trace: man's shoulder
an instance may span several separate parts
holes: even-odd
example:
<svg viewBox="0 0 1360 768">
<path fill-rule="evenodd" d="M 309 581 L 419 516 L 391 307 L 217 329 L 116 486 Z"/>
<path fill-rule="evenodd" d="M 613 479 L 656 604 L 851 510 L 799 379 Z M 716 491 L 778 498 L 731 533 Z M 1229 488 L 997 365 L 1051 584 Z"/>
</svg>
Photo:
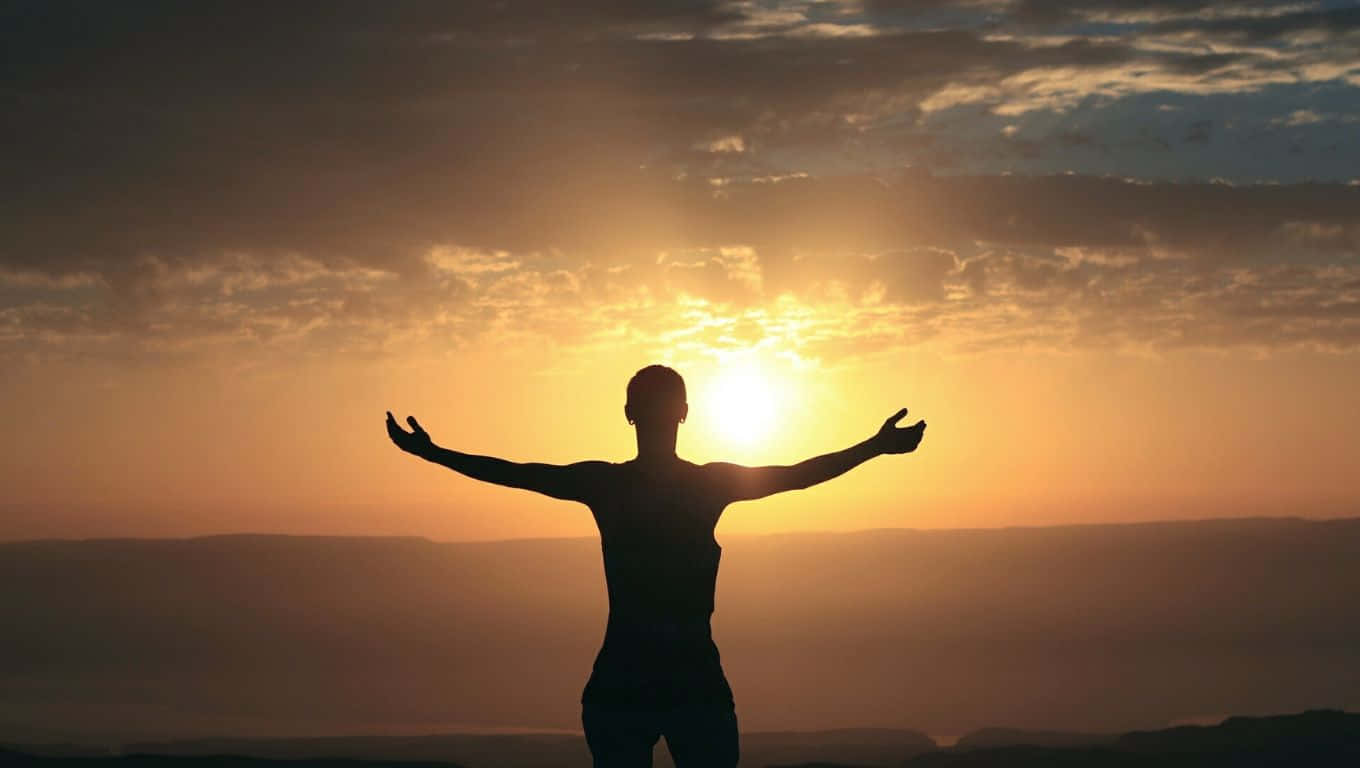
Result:
<svg viewBox="0 0 1360 768">
<path fill-rule="evenodd" d="M 734 465 L 728 462 L 718 461 L 710 461 L 703 464 L 682 460 L 686 470 L 700 477 L 709 477 L 721 474 Z"/>
<path fill-rule="evenodd" d="M 584 460 L 567 465 L 567 468 L 586 475 L 601 475 L 616 470 L 620 465 L 616 463 L 603 460 Z"/>
</svg>

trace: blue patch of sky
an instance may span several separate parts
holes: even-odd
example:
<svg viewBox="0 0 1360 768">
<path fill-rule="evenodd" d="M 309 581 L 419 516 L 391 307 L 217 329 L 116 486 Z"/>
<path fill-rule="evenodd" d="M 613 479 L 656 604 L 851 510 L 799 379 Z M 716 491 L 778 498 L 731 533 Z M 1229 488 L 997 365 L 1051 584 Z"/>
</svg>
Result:
<svg viewBox="0 0 1360 768">
<path fill-rule="evenodd" d="M 1092 97 L 1066 112 L 1039 110 L 1012 117 L 993 114 L 986 104 L 965 104 L 931 114 L 921 126 L 901 122 L 881 124 L 873 133 L 883 141 L 881 164 L 907 163 L 926 167 L 937 173 L 1075 173 L 1169 180 L 1223 179 L 1239 183 L 1324 181 L 1347 182 L 1360 178 L 1360 91 L 1339 82 L 1310 85 L 1275 85 L 1250 93 L 1192 95 L 1170 92 L 1152 92 L 1115 99 Z M 915 135 L 912 149 L 892 149 L 893 138 Z M 1305 111 L 1304 120 L 1290 125 L 1290 116 Z"/>
<path fill-rule="evenodd" d="M 990 104 L 965 104 L 928 115 L 921 125 L 914 114 L 881 118 L 869 133 L 851 144 L 762 153 L 762 160 L 780 169 L 826 174 L 919 165 L 938 173 L 1076 173 L 1164 180 L 1222 179 L 1239 183 L 1351 182 L 1360 177 L 1360 89 L 1339 80 L 1326 83 L 1276 84 L 1250 92 L 1198 95 L 1170 92 L 1140 93 L 1117 98 L 1093 96 L 1067 111 L 1036 110 L 1016 117 L 992 114 Z M 863 15 L 837 14 L 829 3 L 809 6 L 809 19 L 843 24 L 864 23 L 908 29 L 963 28 L 996 23 L 1003 16 L 982 7 L 938 7 Z M 1080 21 L 1046 27 L 996 27 L 1019 34 L 1121 35 L 1143 32 L 1149 24 Z M 1356 7 L 1353 1 L 1312 4 L 1324 10 Z M 1303 115 L 1291 123 L 1290 116 L 1305 111 L 1317 116 Z"/>
</svg>

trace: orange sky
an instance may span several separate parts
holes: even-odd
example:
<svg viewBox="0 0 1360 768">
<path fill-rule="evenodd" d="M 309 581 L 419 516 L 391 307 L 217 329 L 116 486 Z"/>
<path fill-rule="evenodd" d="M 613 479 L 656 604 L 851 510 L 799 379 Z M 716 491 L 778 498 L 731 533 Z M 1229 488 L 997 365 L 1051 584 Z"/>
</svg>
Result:
<svg viewBox="0 0 1360 768">
<path fill-rule="evenodd" d="M 25 437 L 0 447 L 0 477 L 10 506 L 0 526 L 3 538 L 191 535 L 238 531 L 422 535 L 440 540 L 589 535 L 594 527 L 585 507 L 476 483 L 398 452 L 382 429 L 383 410 L 415 414 L 442 446 L 524 460 L 627 459 L 632 435 L 622 416 L 623 385 L 634 369 L 654 359 L 674 364 L 688 379 L 692 414 L 680 433 L 679 451 L 688 459 L 782 464 L 857 442 L 902 404 L 931 425 L 926 440 L 914 456 L 883 457 L 826 486 L 729 508 L 719 534 L 885 527 L 980 527 L 1270 514 L 1324 516 L 1348 513 L 1360 464 L 1353 446 L 1360 410 L 1346 382 L 1357 380 L 1357 363 L 1348 356 L 1297 353 L 1257 359 L 1247 354 L 1007 351 L 962 355 L 922 345 L 834 363 L 800 358 L 773 342 L 719 356 L 714 349 L 611 344 L 577 349 L 521 338 L 517 342 L 452 345 L 441 353 L 359 359 L 267 362 L 211 358 L 181 367 L 49 363 L 39 374 L 5 381 L 6 433 Z M 767 431 L 743 444 L 723 432 L 720 397 L 742 397 L 709 385 L 735 369 L 771 391 Z"/>
</svg>

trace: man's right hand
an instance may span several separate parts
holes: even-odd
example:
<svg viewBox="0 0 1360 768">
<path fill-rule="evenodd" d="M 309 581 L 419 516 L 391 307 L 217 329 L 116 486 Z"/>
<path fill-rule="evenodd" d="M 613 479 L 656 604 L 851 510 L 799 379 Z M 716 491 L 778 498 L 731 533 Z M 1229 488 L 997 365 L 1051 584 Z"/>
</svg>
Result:
<svg viewBox="0 0 1360 768">
<path fill-rule="evenodd" d="M 386 426 L 389 437 L 402 450 L 422 457 L 428 454 L 433 444 L 428 434 L 419 424 L 414 417 L 408 415 L 407 420 L 412 429 L 411 433 L 404 430 L 395 420 L 392 414 L 389 410 L 386 414 Z"/>
<path fill-rule="evenodd" d="M 922 419 L 909 427 L 900 428 L 895 425 L 908 414 L 908 409 L 903 408 L 885 421 L 880 429 L 873 438 L 874 445 L 881 454 L 900 454 L 914 451 L 922 440 L 926 424 Z"/>
</svg>

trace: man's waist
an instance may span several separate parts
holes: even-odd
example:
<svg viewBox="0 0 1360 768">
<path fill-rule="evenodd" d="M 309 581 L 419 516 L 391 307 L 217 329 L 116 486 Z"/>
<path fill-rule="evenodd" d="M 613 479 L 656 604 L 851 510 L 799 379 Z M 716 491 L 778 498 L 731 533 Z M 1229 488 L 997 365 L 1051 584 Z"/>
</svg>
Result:
<svg viewBox="0 0 1360 768">
<path fill-rule="evenodd" d="M 706 637 L 711 635 L 710 612 L 695 613 L 691 615 L 659 614 L 651 614 L 644 612 L 627 612 L 611 611 L 607 626 L 607 635 L 620 635 Z"/>
<path fill-rule="evenodd" d="M 594 665 L 594 673 L 599 678 L 627 685 L 637 685 L 645 682 L 687 685 L 686 681 L 696 681 L 715 675 L 721 676 L 720 654 L 707 629 L 676 628 L 615 628 L 607 632 Z"/>
</svg>

